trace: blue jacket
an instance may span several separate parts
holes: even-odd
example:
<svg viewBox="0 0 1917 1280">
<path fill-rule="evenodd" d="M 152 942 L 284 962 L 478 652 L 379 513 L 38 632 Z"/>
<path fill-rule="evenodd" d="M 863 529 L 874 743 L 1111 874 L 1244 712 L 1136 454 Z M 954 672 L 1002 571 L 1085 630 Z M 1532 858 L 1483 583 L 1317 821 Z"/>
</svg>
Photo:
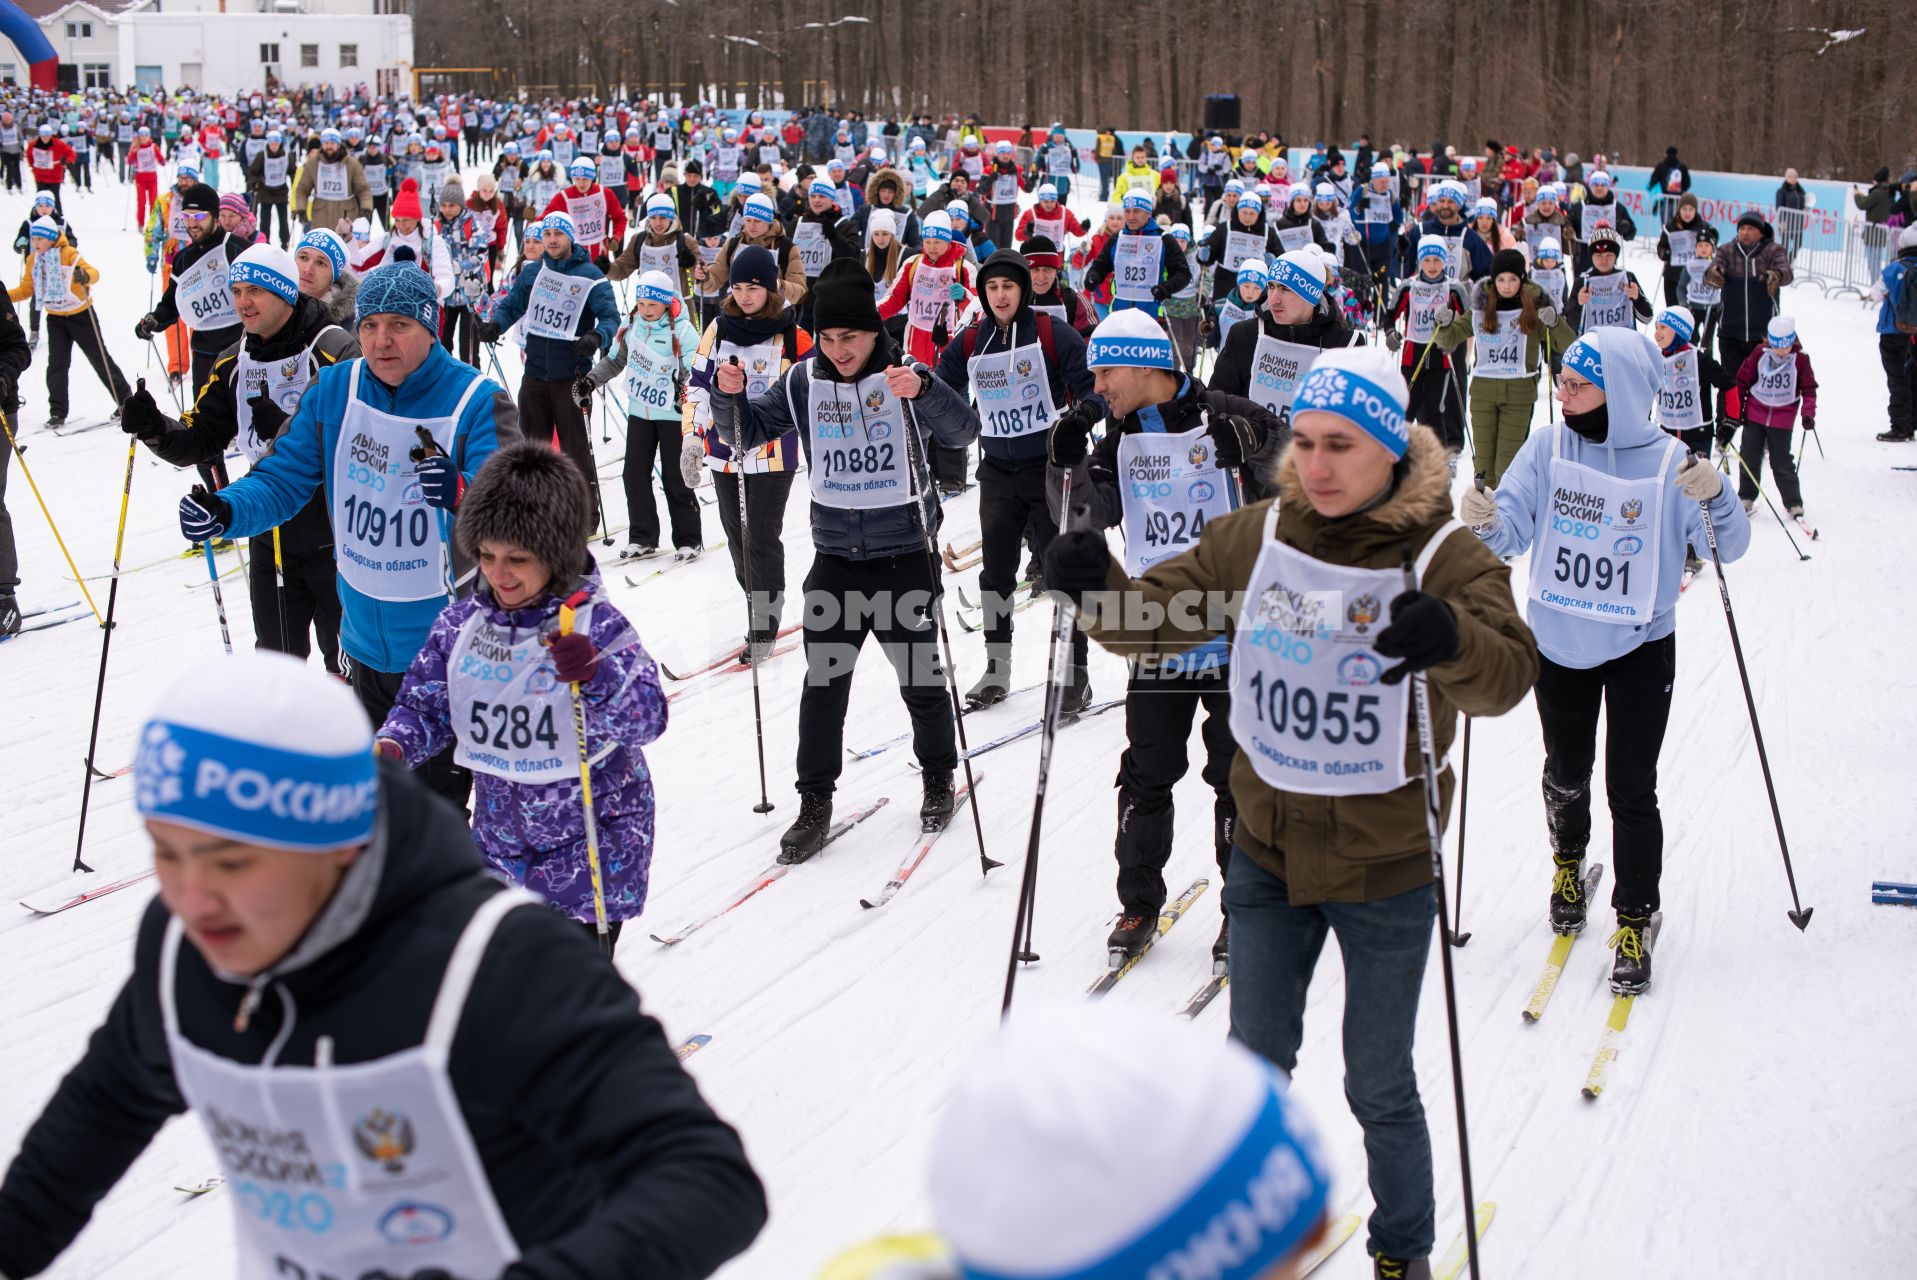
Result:
<svg viewBox="0 0 1917 1280">
<path fill-rule="evenodd" d="M 1608 327 L 1592 331 L 1581 340 L 1596 344 L 1603 360 L 1608 422 L 1608 440 L 1600 445 L 1585 440 L 1561 423 L 1530 434 L 1496 490 L 1497 519 L 1479 534 L 1498 555 L 1511 558 L 1531 548 L 1540 525 L 1551 518 L 1550 464 L 1561 440 L 1566 458 L 1618 478 L 1642 479 L 1659 473 L 1671 437 L 1652 421 L 1652 409 L 1663 375 L 1662 356 L 1651 339 L 1634 330 Z M 1658 587 L 1651 621 L 1643 626 L 1609 623 L 1547 607 L 1528 607 L 1527 618 L 1541 653 L 1562 667 L 1589 669 L 1672 633 L 1687 544 L 1708 555 L 1702 507 L 1673 487 L 1665 496 L 1655 546 L 1647 550 L 1658 558 Z M 1737 560 L 1749 546 L 1750 526 L 1732 484 L 1725 483 L 1709 506 L 1723 561 Z"/>
<path fill-rule="evenodd" d="M 1889 262 L 1881 269 L 1880 284 L 1881 299 L 1875 331 L 1880 335 L 1898 335 L 1895 320 L 1895 303 L 1904 275 L 1917 260 L 1917 249 L 1901 250 L 1896 258 Z"/>
<path fill-rule="evenodd" d="M 574 245 L 568 258 L 560 262 L 546 255 L 538 264 L 564 274 L 594 281 L 578 320 L 577 335 L 596 334 L 600 353 L 609 350 L 621 321 L 618 303 L 612 288 L 581 246 Z M 579 355 L 572 343 L 528 335 L 526 347 L 525 376 L 539 381 L 570 382 L 592 369 L 593 357 Z M 538 270 L 521 270 L 505 299 L 494 310 L 493 321 L 503 332 L 525 313 Z"/>
<path fill-rule="evenodd" d="M 1393 243 L 1405 221 L 1405 211 L 1396 194 L 1394 182 L 1389 223 L 1368 223 L 1361 219 L 1361 204 L 1369 198 L 1370 189 L 1368 184 L 1354 188 L 1349 207 L 1354 225 L 1361 238 L 1361 243 L 1373 245 Z"/>
<path fill-rule="evenodd" d="M 220 492 L 234 515 L 226 532 L 235 538 L 263 534 L 293 516 L 324 485 L 329 513 L 335 516 L 333 459 L 346 406 L 351 374 L 361 361 L 344 361 L 321 370 L 271 452 L 246 475 Z M 427 418 L 449 415 L 475 379 L 485 383 L 468 401 L 456 429 L 451 455 L 467 483 L 497 448 L 520 438 L 517 410 L 509 393 L 435 344 L 426 360 L 397 390 L 389 389 L 367 370 L 359 378 L 359 399 L 376 410 L 397 416 Z M 446 602 L 440 597 L 408 602 L 377 601 L 361 594 L 341 579 L 337 585 L 343 613 L 340 634 L 342 647 L 353 661 L 383 673 L 406 672 Z M 455 558 L 455 573 L 463 585 L 472 574 L 472 567 Z"/>
<path fill-rule="evenodd" d="M 972 356 L 989 355 L 1039 342 L 1038 316 L 1023 299 L 1008 332 L 987 314 L 973 321 L 941 350 L 935 374 L 964 401 L 971 396 L 970 368 L 965 349 L 965 334 L 975 332 Z M 1093 376 L 1085 365 L 1086 342 L 1070 325 L 1048 317 L 1055 359 L 1045 363 L 1050 397 L 1058 415 L 1093 391 Z M 980 435 L 981 454 L 1006 470 L 1016 471 L 1045 465 L 1049 429 L 1022 435 Z M 1025 299 L 1030 297 L 1029 276 L 1025 276 Z M 968 404 L 967 411 L 976 419 L 976 404 Z M 1002 250 L 994 259 L 1010 253 Z"/>
<path fill-rule="evenodd" d="M 1468 222 L 1448 225 L 1441 222 L 1435 214 L 1427 213 L 1422 219 L 1420 227 L 1422 234 L 1438 236 L 1448 241 L 1458 239 L 1461 234 L 1469 266 L 1468 277 L 1474 279 L 1489 275 L 1493 256 L 1491 249 Z"/>
</svg>

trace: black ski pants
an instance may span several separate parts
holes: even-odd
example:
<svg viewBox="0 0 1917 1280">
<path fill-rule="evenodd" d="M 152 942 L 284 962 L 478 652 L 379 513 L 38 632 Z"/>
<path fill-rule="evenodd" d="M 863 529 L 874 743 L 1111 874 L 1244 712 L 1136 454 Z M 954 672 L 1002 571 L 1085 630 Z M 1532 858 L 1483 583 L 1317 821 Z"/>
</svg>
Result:
<svg viewBox="0 0 1917 1280">
<path fill-rule="evenodd" d="M 1036 555 L 1040 557 L 1056 535 L 1056 526 L 1049 513 L 1045 488 L 1046 467 L 1043 460 L 1016 472 L 986 457 L 978 467 L 982 561 L 979 585 L 985 617 L 984 633 L 987 644 L 1010 644 L 1013 632 L 1011 615 L 1021 559 L 1029 535 Z M 1073 628 L 1072 653 L 1074 664 L 1081 667 L 1088 661 L 1086 632 Z"/>
<path fill-rule="evenodd" d="M 780 628 L 786 582 L 783 531 L 786 506 L 796 475 L 792 471 L 748 474 L 745 481 L 746 517 L 750 532 L 749 540 L 741 528 L 739 476 L 734 472 L 714 472 L 716 504 L 740 590 L 746 590 L 748 549 L 750 554 L 749 640 L 771 640 Z"/>
<path fill-rule="evenodd" d="M 349 681 L 376 733 L 394 704 L 405 677 L 405 672 L 380 672 L 346 657 L 343 663 Z M 449 744 L 446 749 L 423 764 L 415 771 L 421 782 L 464 812 L 472 790 L 472 776 L 470 771 L 454 762 L 454 746 Z"/>
<path fill-rule="evenodd" d="M 1117 887 L 1123 915 L 1155 916 L 1167 899 L 1163 873 L 1172 852 L 1174 817 L 1173 786 L 1186 774 L 1191 724 L 1202 705 L 1206 717 L 1201 732 L 1205 755 L 1200 777 L 1214 790 L 1214 853 L 1222 886 L 1231 851 L 1237 811 L 1230 792 L 1230 770 L 1237 748 L 1229 727 L 1230 701 L 1228 668 L 1215 667 L 1169 676 L 1135 673 L 1128 682 L 1125 712 L 1127 745 L 1121 757 L 1118 775 Z"/>
<path fill-rule="evenodd" d="M 658 473 L 664 490 L 674 548 L 700 548 L 703 544 L 700 504 L 695 492 L 685 484 L 679 464 L 682 434 L 680 419 L 650 419 L 629 416 L 622 478 L 627 501 L 630 541 L 650 547 L 660 546 L 661 525 L 652 483 L 656 456 L 660 462 Z"/>
<path fill-rule="evenodd" d="M 250 539 L 249 590 L 257 646 L 305 659 L 310 655 L 309 630 L 317 638 L 327 672 L 337 674 L 341 671 L 338 635 L 342 612 L 337 593 L 337 565 L 330 547 L 298 551 L 281 543 L 278 575 L 275 571 L 275 540 L 271 533 Z"/>
</svg>

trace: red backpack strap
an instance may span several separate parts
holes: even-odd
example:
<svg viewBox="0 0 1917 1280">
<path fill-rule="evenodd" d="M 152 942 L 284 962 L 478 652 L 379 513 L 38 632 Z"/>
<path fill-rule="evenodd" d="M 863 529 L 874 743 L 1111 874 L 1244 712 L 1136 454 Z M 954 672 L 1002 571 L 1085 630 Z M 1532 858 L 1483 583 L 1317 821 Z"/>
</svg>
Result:
<svg viewBox="0 0 1917 1280">
<path fill-rule="evenodd" d="M 967 327 L 960 336 L 962 356 L 968 364 L 975 352 L 977 343 L 978 327 L 976 323 Z"/>
<path fill-rule="evenodd" d="M 1057 369 L 1057 358 L 1055 349 L 1052 317 L 1046 312 L 1034 312 L 1038 340 L 1049 367 Z"/>
</svg>

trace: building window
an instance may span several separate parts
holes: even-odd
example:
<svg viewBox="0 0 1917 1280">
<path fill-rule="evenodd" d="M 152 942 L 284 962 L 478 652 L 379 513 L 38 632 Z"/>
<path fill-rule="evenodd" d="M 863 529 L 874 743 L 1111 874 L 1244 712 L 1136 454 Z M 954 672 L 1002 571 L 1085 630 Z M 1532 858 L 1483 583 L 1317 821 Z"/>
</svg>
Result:
<svg viewBox="0 0 1917 1280">
<path fill-rule="evenodd" d="M 83 90 L 99 89 L 104 90 L 112 87 L 111 68 L 109 64 L 94 63 L 81 65 L 81 86 Z"/>
<path fill-rule="evenodd" d="M 339 64 L 342 68 L 349 67 L 357 67 L 357 44 L 342 44 L 339 49 Z"/>
<path fill-rule="evenodd" d="M 280 59 L 278 43 L 263 43 L 259 46 L 260 54 L 259 61 L 263 64 L 277 64 Z"/>
<path fill-rule="evenodd" d="M 65 24 L 67 38 L 72 39 L 87 39 L 92 37 L 91 21 L 70 21 Z"/>
<path fill-rule="evenodd" d="M 300 65 L 307 68 L 316 68 L 319 64 L 319 46 L 315 44 L 301 44 Z"/>
</svg>

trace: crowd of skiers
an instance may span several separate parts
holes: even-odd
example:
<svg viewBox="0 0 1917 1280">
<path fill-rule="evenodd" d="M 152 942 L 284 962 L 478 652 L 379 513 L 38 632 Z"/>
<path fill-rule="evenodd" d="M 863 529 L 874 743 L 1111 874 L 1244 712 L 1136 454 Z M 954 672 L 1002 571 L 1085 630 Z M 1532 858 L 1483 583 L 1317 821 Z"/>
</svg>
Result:
<svg viewBox="0 0 1917 1280">
<path fill-rule="evenodd" d="M 0 130 L 26 131 L 35 177 L 73 125 L 133 174 L 156 297 L 134 335 L 167 344 L 171 410 L 111 360 L 56 175 L 19 232 L 31 331 L 0 311 L 0 394 L 9 422 L 45 316 L 49 427 L 63 427 L 74 346 L 109 387 L 119 427 L 159 458 L 200 474 L 178 510 L 189 543 L 250 538 L 249 594 L 259 647 L 321 660 L 340 681 L 263 657 L 197 672 L 158 704 L 135 766 L 161 878 L 125 993 L 0 1186 L 0 1273 L 31 1275 L 60 1251 L 166 1117 L 192 1106 L 220 1125 L 351 1164 L 375 1142 L 383 1164 L 324 1193 L 346 1231 L 334 1249 L 242 1225 L 242 1255 L 262 1272 L 377 1271 L 424 1238 L 454 1275 L 704 1275 L 747 1244 L 765 1215 L 758 1180 L 603 958 L 647 904 L 656 799 L 644 751 L 669 722 L 658 667 L 586 549 L 608 522 L 589 421 L 607 403 L 626 421 L 624 560 L 701 555 L 708 478 L 742 600 L 738 669 L 771 672 L 788 612 L 785 509 L 801 474 L 809 509 L 794 818 L 778 859 L 803 864 L 832 839 L 852 676 L 868 633 L 896 668 L 929 836 L 978 798 L 961 781 L 961 719 L 1013 697 L 1013 617 L 1042 585 L 1078 619 L 1056 675 L 1063 721 L 1095 712 L 1087 641 L 1129 658 L 1116 795 L 1114 965 L 1138 958 L 1163 926 L 1177 784 L 1198 716 L 1223 916 L 1212 953 L 1229 986 L 1233 1038 L 1287 1072 L 1297 1063 L 1308 982 L 1327 932 L 1345 949 L 1347 1099 L 1367 1135 L 1375 1275 L 1427 1277 L 1435 1227 L 1432 1154 L 1410 1052 L 1434 912 L 1426 768 L 1443 825 L 1457 717 L 1501 715 L 1534 693 L 1543 744 L 1551 930 L 1570 937 L 1587 922 L 1592 777 L 1602 710 L 1614 865 L 1613 988 L 1648 990 L 1664 847 L 1655 770 L 1673 692 L 1677 596 L 1708 553 L 1741 556 L 1767 459 L 1787 515 L 1804 517 L 1791 433 L 1816 428 L 1817 377 L 1783 301 L 1791 255 L 1758 211 L 1723 235 L 1702 214 L 1674 150 L 1655 174 L 1657 272 L 1640 281 L 1622 253 L 1642 232 L 1601 157 L 1320 149 L 1295 175 L 1276 140 L 1196 136 L 1182 166 L 1142 147 L 1110 175 L 1111 203 L 1089 226 L 1071 206 L 1082 157 L 1061 126 L 998 142 L 972 124 L 667 110 L 650 104 L 381 99 L 60 99 L 16 91 Z M 1233 1134 L 1248 1159 L 1291 1151 L 1315 1185 L 1265 1260 L 1276 1263 L 1320 1236 L 1324 1170 L 1249 1056 L 1167 1043 L 1161 1051 L 1260 1110 Z M 962 1197 L 1018 1098 L 963 1098 L 977 1129 L 953 1132 L 940 1222 L 976 1274 L 1023 1274 L 1017 1241 L 1044 1222 L 1038 1162 L 1023 1227 L 982 1224 Z M 983 663 L 965 693 L 942 637 L 941 501 L 977 490 Z M 1882 275 L 1879 331 L 1895 440 L 1911 438 L 1917 302 L 1903 292 L 1917 231 L 1908 228 Z M 430 1143 L 466 1233 L 380 1216 L 385 1177 Z M 325 1078 L 336 1064 L 379 1076 L 407 1106 L 408 1137 L 333 1123 L 377 1092 Z M 261 811 L 184 780 L 242 771 L 327 802 Z M 398 980 L 421 999 L 369 1015 L 358 973 Z M 0 529 L 0 630 L 19 627 L 11 533 Z M 508 337 L 524 350 L 515 386 L 493 348 Z M 1004 1046 L 1009 1080 L 1046 1041 Z M 1081 1065 L 1103 1053 L 1093 1026 L 1068 1046 Z M 668 1224 L 716 1222 L 691 1248 Z M 561 1133 L 580 1104 L 596 1128 Z M 1250 599 L 1241 614 L 1186 605 Z"/>
</svg>

